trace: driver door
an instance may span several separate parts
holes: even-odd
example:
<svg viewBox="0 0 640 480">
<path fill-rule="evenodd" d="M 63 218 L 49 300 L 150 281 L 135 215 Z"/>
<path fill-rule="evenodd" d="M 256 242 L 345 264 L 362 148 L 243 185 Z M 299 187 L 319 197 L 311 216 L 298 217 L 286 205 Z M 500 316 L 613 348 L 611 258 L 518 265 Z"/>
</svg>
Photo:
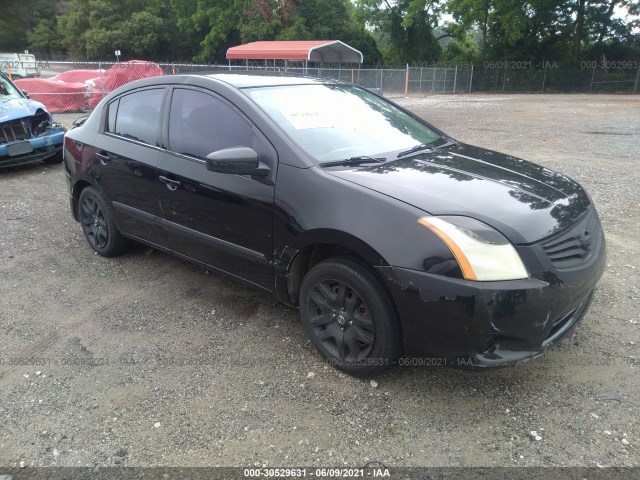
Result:
<svg viewBox="0 0 640 480">
<path fill-rule="evenodd" d="M 273 290 L 272 260 L 272 226 L 275 172 L 277 165 L 277 157 L 275 149 L 247 118 L 222 98 L 204 90 L 185 88 L 175 88 L 172 93 L 168 118 L 168 149 L 159 153 L 158 172 L 160 181 L 165 184 L 160 203 L 170 248 L 180 254 L 253 283 L 269 290 Z M 270 177 L 255 179 L 248 176 L 218 173 L 207 170 L 204 158 L 213 151 L 240 146 L 254 148 L 262 162 L 271 168 Z"/>
</svg>

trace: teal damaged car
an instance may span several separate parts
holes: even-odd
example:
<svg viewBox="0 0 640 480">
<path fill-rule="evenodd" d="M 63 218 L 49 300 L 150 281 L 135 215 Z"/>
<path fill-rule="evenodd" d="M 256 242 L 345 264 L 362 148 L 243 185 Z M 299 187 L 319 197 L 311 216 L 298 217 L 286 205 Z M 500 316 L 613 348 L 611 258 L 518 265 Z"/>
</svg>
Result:
<svg viewBox="0 0 640 480">
<path fill-rule="evenodd" d="M 55 122 L 51 115 L 43 104 L 29 99 L 27 95 L 16 87 L 6 75 L 0 72 L 0 168 L 42 161 L 49 164 L 62 162 L 62 148 L 65 130 L 63 126 Z"/>
</svg>

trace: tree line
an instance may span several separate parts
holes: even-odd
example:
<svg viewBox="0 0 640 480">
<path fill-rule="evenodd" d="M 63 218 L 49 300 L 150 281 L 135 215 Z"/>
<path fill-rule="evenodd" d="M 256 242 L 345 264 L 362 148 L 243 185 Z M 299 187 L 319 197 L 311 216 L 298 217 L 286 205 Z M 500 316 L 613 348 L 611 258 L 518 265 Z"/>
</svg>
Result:
<svg viewBox="0 0 640 480">
<path fill-rule="evenodd" d="M 124 59 L 146 59 L 160 61 L 224 62 L 227 48 L 256 40 L 338 39 L 362 51 L 367 64 L 403 65 L 409 62 L 514 60 L 571 62 L 604 58 L 611 60 L 640 60 L 640 2 L 635 0 L 236 0 L 3 0 L 0 18 L 0 52 L 21 52 L 26 49 L 42 57 L 58 54 L 81 60 L 115 60 L 114 50 L 121 49 Z"/>
</svg>

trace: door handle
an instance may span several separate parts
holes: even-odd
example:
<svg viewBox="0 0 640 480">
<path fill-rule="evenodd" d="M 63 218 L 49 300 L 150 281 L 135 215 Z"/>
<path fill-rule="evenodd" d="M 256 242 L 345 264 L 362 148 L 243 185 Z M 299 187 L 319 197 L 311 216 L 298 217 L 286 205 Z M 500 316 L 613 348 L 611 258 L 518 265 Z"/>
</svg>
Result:
<svg viewBox="0 0 640 480">
<path fill-rule="evenodd" d="M 161 175 L 158 177 L 160 182 L 165 184 L 169 190 L 174 191 L 176 191 L 181 184 L 181 182 L 176 180 L 170 179 L 164 176 Z"/>
<path fill-rule="evenodd" d="M 109 156 L 105 154 L 97 153 L 95 155 L 99 160 L 102 165 L 107 165 L 110 161 L 111 160 Z"/>
</svg>

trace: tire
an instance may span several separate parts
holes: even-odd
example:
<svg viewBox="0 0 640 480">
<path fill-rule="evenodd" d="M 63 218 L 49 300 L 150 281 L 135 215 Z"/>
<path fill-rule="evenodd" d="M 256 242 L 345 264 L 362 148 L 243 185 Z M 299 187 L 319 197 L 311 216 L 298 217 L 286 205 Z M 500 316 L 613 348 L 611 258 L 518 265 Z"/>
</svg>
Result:
<svg viewBox="0 0 640 480">
<path fill-rule="evenodd" d="M 57 152 L 52 156 L 42 160 L 43 163 L 48 164 L 48 165 L 61 163 L 63 160 L 63 151 L 61 148 L 61 150 Z"/>
<path fill-rule="evenodd" d="M 95 188 L 87 186 L 81 192 L 78 205 L 80 222 L 86 239 L 93 250 L 100 255 L 106 257 L 117 256 L 125 250 L 128 244 L 127 239 L 122 236 L 115 225 L 111 209 L 101 195 Z"/>
<path fill-rule="evenodd" d="M 374 275 L 365 267 L 356 261 L 340 258 L 332 258 L 316 264 L 304 277 L 301 287 L 299 299 L 302 323 L 309 338 L 321 355 L 334 367 L 356 377 L 367 377 L 379 374 L 390 366 L 400 355 L 399 327 L 394 310 L 386 291 Z"/>
</svg>

